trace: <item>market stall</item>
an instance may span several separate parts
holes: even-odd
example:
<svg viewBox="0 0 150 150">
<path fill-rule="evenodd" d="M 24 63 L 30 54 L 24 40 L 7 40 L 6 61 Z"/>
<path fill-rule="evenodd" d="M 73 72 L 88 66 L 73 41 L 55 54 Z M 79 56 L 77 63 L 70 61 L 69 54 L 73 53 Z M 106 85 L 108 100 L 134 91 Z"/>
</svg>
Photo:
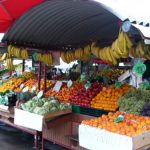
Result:
<svg viewBox="0 0 150 150">
<path fill-rule="evenodd" d="M 146 45 L 139 35 L 135 37 L 133 32 L 129 33 L 125 32 L 117 25 L 119 19 L 108 11 L 98 3 L 91 1 L 46 1 L 25 14 L 16 21 L 4 37 L 3 41 L 7 42 L 7 49 L 1 57 L 1 61 L 6 62 L 6 69 L 12 72 L 16 71 L 13 61 L 15 58 L 23 60 L 22 67 L 22 73 L 17 75 L 17 77 L 11 77 L 0 85 L 0 121 L 19 129 L 30 133 L 36 135 L 35 147 L 38 147 L 38 138 L 41 133 L 42 137 L 42 149 L 44 150 L 44 141 L 47 140 L 70 149 L 80 150 L 85 149 L 97 150 L 102 149 L 124 149 L 128 150 L 133 149 L 137 150 L 150 145 L 149 139 L 149 118 L 144 116 L 149 116 L 149 90 L 150 86 L 147 81 L 142 81 L 142 76 L 146 70 L 146 66 L 142 61 L 143 58 L 149 60 L 150 56 L 149 49 L 149 45 Z M 60 59 L 67 64 L 76 61 L 73 66 L 64 72 L 55 68 L 59 63 Z M 32 66 L 31 71 L 25 71 L 25 63 L 28 59 L 32 60 Z M 51 80 L 46 79 L 49 71 Z M 135 58 L 139 58 L 137 62 Z M 140 145 L 138 141 L 142 141 Z"/>
</svg>

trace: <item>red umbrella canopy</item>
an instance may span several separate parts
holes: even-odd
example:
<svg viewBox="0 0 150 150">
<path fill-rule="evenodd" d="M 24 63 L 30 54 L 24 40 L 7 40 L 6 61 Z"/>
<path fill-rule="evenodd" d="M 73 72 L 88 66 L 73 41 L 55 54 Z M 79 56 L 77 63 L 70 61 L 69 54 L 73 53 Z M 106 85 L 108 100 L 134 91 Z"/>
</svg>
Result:
<svg viewBox="0 0 150 150">
<path fill-rule="evenodd" d="M 45 0 L 0 0 L 0 33 L 3 33 L 7 31 L 8 29 L 16 19 L 22 15 L 33 7 L 43 2 Z"/>
</svg>

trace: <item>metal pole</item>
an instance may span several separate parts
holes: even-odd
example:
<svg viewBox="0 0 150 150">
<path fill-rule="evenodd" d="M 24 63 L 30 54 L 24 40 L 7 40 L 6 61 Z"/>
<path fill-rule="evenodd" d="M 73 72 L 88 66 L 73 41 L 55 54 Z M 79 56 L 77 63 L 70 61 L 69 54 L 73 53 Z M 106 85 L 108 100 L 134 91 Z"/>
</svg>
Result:
<svg viewBox="0 0 150 150">
<path fill-rule="evenodd" d="M 25 60 L 23 58 L 22 67 L 22 72 L 26 71 L 25 70 Z"/>
<path fill-rule="evenodd" d="M 41 78 L 41 62 L 39 62 L 38 75 L 38 90 L 40 90 Z"/>
<path fill-rule="evenodd" d="M 44 92 L 46 92 L 47 88 L 47 81 L 46 83 L 47 75 L 47 67 L 45 63 L 44 66 Z"/>
</svg>

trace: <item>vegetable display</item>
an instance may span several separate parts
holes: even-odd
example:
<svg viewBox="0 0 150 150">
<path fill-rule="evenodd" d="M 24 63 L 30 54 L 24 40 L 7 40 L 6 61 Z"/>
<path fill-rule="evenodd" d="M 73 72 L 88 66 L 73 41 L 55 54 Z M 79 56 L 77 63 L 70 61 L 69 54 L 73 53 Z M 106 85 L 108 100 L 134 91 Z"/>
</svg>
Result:
<svg viewBox="0 0 150 150">
<path fill-rule="evenodd" d="M 43 115 L 50 112 L 56 112 L 54 111 L 62 110 L 71 109 L 71 105 L 68 103 L 60 103 L 57 98 L 53 97 L 46 98 L 42 98 L 38 99 L 37 97 L 34 97 L 25 103 L 21 105 L 21 108 L 26 111 L 28 111 L 32 113 L 37 113 L 35 114 Z"/>
<path fill-rule="evenodd" d="M 140 115 L 144 105 L 145 105 L 145 104 L 150 102 L 150 92 L 146 90 L 138 89 L 133 89 L 131 90 L 124 96 L 119 99 L 119 110 L 122 111 L 129 113 L 134 113 L 132 114 Z"/>
</svg>

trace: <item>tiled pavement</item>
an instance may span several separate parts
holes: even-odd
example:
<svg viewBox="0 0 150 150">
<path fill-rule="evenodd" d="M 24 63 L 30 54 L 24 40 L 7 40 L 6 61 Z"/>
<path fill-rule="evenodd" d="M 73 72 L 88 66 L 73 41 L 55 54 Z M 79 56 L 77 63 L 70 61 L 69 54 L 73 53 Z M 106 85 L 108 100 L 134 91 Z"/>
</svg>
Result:
<svg viewBox="0 0 150 150">
<path fill-rule="evenodd" d="M 0 150 L 34 150 L 33 145 L 34 145 L 33 142 L 34 137 L 31 135 L 20 131 L 0 124 Z M 67 150 L 67 149 L 60 147 L 57 145 L 53 145 L 52 143 L 48 142 L 47 141 L 45 150 Z"/>
</svg>

